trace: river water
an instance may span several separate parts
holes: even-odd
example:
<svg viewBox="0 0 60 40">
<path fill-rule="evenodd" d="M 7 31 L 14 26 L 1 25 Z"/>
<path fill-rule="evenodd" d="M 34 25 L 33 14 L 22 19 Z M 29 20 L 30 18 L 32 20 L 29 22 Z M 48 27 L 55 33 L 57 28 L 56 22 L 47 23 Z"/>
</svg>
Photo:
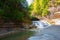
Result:
<svg viewBox="0 0 60 40">
<path fill-rule="evenodd" d="M 60 40 L 60 26 L 53 26 L 47 22 L 45 21 L 46 22 L 40 21 L 33 21 L 33 25 L 37 26 L 37 29 L 34 30 L 36 30 L 35 34 L 27 39 L 28 40 Z"/>
<path fill-rule="evenodd" d="M 40 21 L 31 21 L 33 22 L 33 26 L 34 25 L 38 28 L 46 28 L 52 25 L 50 24 L 46 21 L 42 20 Z"/>
<path fill-rule="evenodd" d="M 34 29 L 33 29 L 29 31 L 27 30 L 28 31 L 23 31 L 19 33 L 12 35 L 9 36 L 8 34 L 8 37 L 7 37 L 0 39 L 1 40 L 60 40 L 60 25 L 60 21 L 57 22 L 57 19 L 56 21 L 57 23 L 55 24 L 59 24 L 59 25 L 52 25 L 47 22 L 48 21 L 41 20 L 39 21 L 32 21 L 33 24 L 31 25 L 34 25 L 38 28 Z M 54 19 L 53 21 L 55 21 Z M 33 36 L 31 35 L 33 34 Z M 33 30 L 33 33 L 32 32 Z"/>
</svg>

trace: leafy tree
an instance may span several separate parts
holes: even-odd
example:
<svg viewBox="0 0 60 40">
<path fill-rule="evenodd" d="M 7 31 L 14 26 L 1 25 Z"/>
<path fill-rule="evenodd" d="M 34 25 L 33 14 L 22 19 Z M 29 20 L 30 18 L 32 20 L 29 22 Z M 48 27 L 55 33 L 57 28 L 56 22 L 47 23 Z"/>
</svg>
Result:
<svg viewBox="0 0 60 40">
<path fill-rule="evenodd" d="M 33 6 L 32 4 L 31 7 L 32 5 L 31 10 L 32 8 L 31 12 L 35 12 L 33 14 L 42 16 L 42 17 L 47 15 L 48 13 L 48 9 L 50 1 L 51 0 L 34 0 Z"/>
<path fill-rule="evenodd" d="M 55 2 L 55 6 L 58 6 L 56 5 L 60 4 L 60 0 L 56 0 Z"/>
<path fill-rule="evenodd" d="M 3 16 L 10 19 L 11 18 L 12 20 L 15 16 L 18 18 L 20 16 L 16 16 L 17 15 L 21 14 L 19 15 L 25 15 L 23 14 L 27 12 L 24 12 L 28 10 L 26 9 L 25 9 L 24 5 L 21 4 L 26 0 L 22 1 L 23 0 L 0 0 L 0 10 L 1 8 L 4 12 Z M 22 18 L 22 17 L 21 16 L 21 18 Z"/>
<path fill-rule="evenodd" d="M 0 16 L 5 20 L 9 21 L 10 20 L 16 22 L 17 24 L 21 23 L 22 26 L 22 23 L 26 21 L 27 22 L 26 20 L 29 20 L 29 13 L 27 8 L 27 4 L 26 0 L 0 0 Z M 29 22 L 28 21 L 28 23 L 29 23 Z"/>
</svg>

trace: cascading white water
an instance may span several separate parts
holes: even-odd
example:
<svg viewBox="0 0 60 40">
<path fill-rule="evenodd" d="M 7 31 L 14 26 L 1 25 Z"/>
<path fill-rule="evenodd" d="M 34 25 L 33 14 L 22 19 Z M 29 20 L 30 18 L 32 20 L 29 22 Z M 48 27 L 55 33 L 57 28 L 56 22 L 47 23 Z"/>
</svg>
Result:
<svg viewBox="0 0 60 40">
<path fill-rule="evenodd" d="M 45 28 L 51 25 L 52 24 L 50 24 L 47 22 L 42 20 L 40 21 L 32 21 L 33 25 L 34 25 L 38 28 Z"/>
<path fill-rule="evenodd" d="M 57 23 L 56 24 L 56 25 L 53 25 L 49 24 L 48 22 L 43 20 L 37 21 L 32 21 L 33 23 L 33 25 L 37 26 L 37 30 L 35 34 L 35 35 L 32 36 L 27 39 L 30 40 L 60 40 L 60 26 L 58 26 L 60 25 L 56 26 L 58 24 L 60 24 L 60 21 L 58 20 L 54 20 L 56 19 L 52 20 Z M 48 28 L 47 29 L 47 27 L 48 27 Z M 46 29 L 45 30 L 45 28 L 46 28 Z"/>
</svg>

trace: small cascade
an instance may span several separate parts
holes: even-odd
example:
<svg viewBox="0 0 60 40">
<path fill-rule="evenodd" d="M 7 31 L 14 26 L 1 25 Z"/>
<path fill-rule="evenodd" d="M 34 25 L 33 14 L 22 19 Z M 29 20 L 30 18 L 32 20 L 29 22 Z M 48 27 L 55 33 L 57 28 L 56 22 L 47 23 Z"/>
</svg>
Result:
<svg viewBox="0 0 60 40">
<path fill-rule="evenodd" d="M 31 21 L 33 22 L 33 26 L 34 25 L 38 28 L 45 28 L 51 25 L 52 24 L 50 24 L 47 22 L 42 20 L 40 21 Z"/>
</svg>

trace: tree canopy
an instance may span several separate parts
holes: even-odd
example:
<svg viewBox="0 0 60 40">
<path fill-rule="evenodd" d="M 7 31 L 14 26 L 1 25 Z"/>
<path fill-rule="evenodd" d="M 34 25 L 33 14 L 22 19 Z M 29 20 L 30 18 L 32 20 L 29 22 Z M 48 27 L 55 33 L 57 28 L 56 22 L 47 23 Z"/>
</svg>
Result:
<svg viewBox="0 0 60 40">
<path fill-rule="evenodd" d="M 31 6 L 30 8 L 33 9 L 31 11 L 33 14 L 42 16 L 42 17 L 47 15 L 48 13 L 48 9 L 50 1 L 51 0 L 34 0 L 34 1 Z"/>
<path fill-rule="evenodd" d="M 49 11 L 48 10 L 51 0 L 34 0 L 30 6 L 28 6 L 28 2 L 25 0 L 0 0 L 0 17 L 4 19 L 5 20 L 20 21 L 21 24 L 21 22 L 25 22 L 29 23 L 30 21 L 29 22 L 30 18 L 30 17 L 32 13 L 32 16 L 39 16 L 43 17 L 49 14 Z M 60 0 L 55 0 L 53 4 L 56 6 L 57 5 L 60 3 Z M 35 17 L 31 17 L 33 18 Z M 52 0 L 52 2 L 53 2 L 53 1 Z"/>
<path fill-rule="evenodd" d="M 15 19 L 19 20 L 23 20 L 26 15 L 27 17 L 28 10 L 27 12 L 26 6 L 27 8 L 27 4 L 26 0 L 0 0 L 0 14 L 4 19 L 13 20 L 17 20 Z M 24 5 L 24 3 L 25 3 L 25 4 Z"/>
</svg>

